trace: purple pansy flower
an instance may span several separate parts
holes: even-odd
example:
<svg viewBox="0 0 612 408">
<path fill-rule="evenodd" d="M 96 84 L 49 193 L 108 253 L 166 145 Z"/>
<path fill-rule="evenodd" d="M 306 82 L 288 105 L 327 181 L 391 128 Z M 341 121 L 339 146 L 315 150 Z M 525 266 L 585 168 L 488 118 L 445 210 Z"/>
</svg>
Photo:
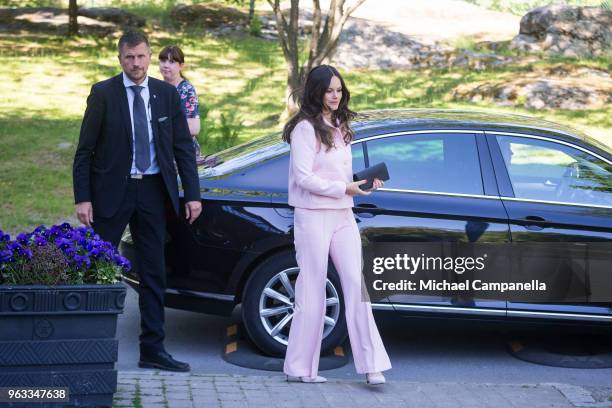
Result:
<svg viewBox="0 0 612 408">
<path fill-rule="evenodd" d="M 17 235 L 16 240 L 18 242 L 23 245 L 27 245 L 28 241 L 29 241 L 30 235 L 25 233 L 21 233 Z"/>
<path fill-rule="evenodd" d="M 47 240 L 44 236 L 36 236 L 35 239 L 35 244 L 38 246 L 43 246 L 47 245 L 48 241 Z"/>
<path fill-rule="evenodd" d="M 1 230 L 0 231 L 0 243 L 6 241 L 10 241 L 10 235 L 6 234 Z"/>
</svg>

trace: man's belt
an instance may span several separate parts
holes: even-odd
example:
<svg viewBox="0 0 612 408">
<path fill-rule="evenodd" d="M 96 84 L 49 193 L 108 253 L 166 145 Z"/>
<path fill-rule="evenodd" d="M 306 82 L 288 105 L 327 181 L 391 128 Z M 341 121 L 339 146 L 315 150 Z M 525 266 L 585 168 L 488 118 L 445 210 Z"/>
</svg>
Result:
<svg viewBox="0 0 612 408">
<path fill-rule="evenodd" d="M 157 173 L 153 174 L 131 174 L 130 177 L 131 179 L 135 179 L 139 180 L 144 179 L 158 177 L 160 176 L 160 173 Z"/>
</svg>

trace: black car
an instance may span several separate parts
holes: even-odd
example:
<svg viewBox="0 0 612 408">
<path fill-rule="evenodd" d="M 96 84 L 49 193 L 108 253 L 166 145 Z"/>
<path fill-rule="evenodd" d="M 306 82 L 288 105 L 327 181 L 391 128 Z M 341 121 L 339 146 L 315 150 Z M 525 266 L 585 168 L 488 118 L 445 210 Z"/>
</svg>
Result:
<svg viewBox="0 0 612 408">
<path fill-rule="evenodd" d="M 433 110 L 384 110 L 362 113 L 354 123 L 355 137 L 352 146 L 354 171 L 385 161 L 391 176 L 383 188 L 368 196 L 355 197 L 354 212 L 365 246 L 383 242 L 473 242 L 469 227 L 478 226 L 477 243 L 527 243 L 532 242 L 601 243 L 608 256 L 612 237 L 612 155 L 609 148 L 571 129 L 549 122 L 522 116 L 465 111 Z M 203 214 L 191 227 L 168 210 L 166 306 L 218 315 L 230 315 L 236 305 L 242 304 L 242 319 L 252 341 L 263 351 L 272 355 L 284 355 L 292 314 L 293 286 L 298 272 L 293 245 L 293 210 L 287 203 L 289 148 L 276 133 L 218 153 L 213 167 L 199 168 Z M 414 316 L 552 322 L 606 325 L 612 322 L 612 300 L 588 301 L 593 292 L 612 294 L 612 264 L 607 262 L 595 285 L 589 285 L 587 275 L 576 290 L 584 292 L 572 302 L 522 302 L 507 298 L 459 300 L 450 297 L 402 296 L 373 302 L 373 309 Z M 330 350 L 346 338 L 346 327 L 339 279 L 330 262 L 328 277 L 323 351 Z M 134 261 L 132 242 L 128 230 L 122 239 L 121 252 Z M 130 285 L 138 286 L 138 264 L 124 278 Z"/>
</svg>

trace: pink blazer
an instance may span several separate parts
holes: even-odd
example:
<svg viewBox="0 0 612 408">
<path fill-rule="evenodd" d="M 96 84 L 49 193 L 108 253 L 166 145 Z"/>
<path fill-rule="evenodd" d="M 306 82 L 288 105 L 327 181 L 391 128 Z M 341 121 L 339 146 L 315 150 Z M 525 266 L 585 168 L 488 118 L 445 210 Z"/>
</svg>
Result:
<svg viewBox="0 0 612 408">
<path fill-rule="evenodd" d="M 303 120 L 296 125 L 291 134 L 288 197 L 289 205 L 299 208 L 314 209 L 335 209 L 350 208 L 354 206 L 353 198 L 345 193 L 347 183 L 352 181 L 352 163 L 351 146 L 345 144 L 340 128 L 336 128 L 334 136 L 335 147 L 328 150 L 316 137 L 314 128 L 308 120 Z"/>
</svg>

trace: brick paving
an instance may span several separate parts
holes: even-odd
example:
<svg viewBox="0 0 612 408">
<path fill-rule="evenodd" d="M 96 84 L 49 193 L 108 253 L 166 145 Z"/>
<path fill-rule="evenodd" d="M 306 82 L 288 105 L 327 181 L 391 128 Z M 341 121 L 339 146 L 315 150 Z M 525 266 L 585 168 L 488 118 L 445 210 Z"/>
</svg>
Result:
<svg viewBox="0 0 612 408">
<path fill-rule="evenodd" d="M 587 390 L 581 387 L 565 384 L 495 384 L 451 383 L 419 383 L 404 381 L 391 381 L 381 386 L 367 386 L 364 381 L 331 379 L 324 384 L 287 383 L 283 375 L 259 376 L 177 373 L 144 370 L 140 371 L 119 372 L 118 385 L 113 407 L 160 408 L 371 408 L 379 407 L 390 408 L 419 407 L 446 408 L 467 407 L 471 408 L 504 407 L 531 408 L 592 407 L 597 408 L 612 407 L 612 401 L 595 401 Z"/>
</svg>

